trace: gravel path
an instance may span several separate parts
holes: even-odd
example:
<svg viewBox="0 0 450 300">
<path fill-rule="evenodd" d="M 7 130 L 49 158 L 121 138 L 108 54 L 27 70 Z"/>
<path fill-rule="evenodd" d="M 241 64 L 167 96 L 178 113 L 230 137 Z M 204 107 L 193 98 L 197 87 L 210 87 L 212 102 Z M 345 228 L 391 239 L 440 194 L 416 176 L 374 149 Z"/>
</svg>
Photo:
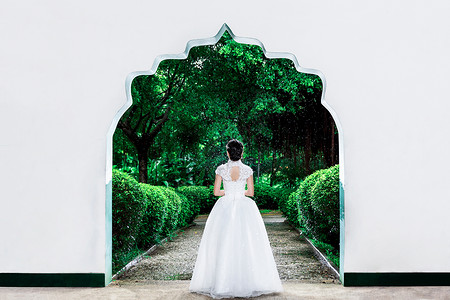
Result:
<svg viewBox="0 0 450 300">
<path fill-rule="evenodd" d="M 119 277 L 113 284 L 136 284 L 143 283 L 150 280 L 190 280 L 197 256 L 197 252 L 206 220 L 206 216 L 199 216 L 194 221 L 196 224 L 179 232 L 173 239 L 162 244 L 152 253 Z M 314 255 L 314 252 L 309 245 L 299 234 L 296 230 L 289 225 L 281 215 L 263 215 L 264 220 L 270 242 L 281 280 L 299 280 L 310 283 L 339 283 L 339 281 L 331 271 L 320 263 Z"/>
</svg>

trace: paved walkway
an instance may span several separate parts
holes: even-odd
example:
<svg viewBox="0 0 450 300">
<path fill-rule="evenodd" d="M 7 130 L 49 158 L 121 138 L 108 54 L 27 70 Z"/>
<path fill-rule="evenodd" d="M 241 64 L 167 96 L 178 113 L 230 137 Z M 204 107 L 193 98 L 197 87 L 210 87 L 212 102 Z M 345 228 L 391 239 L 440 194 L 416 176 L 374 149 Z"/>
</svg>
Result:
<svg viewBox="0 0 450 300">
<path fill-rule="evenodd" d="M 189 280 L 191 279 L 200 243 L 207 217 L 204 215 L 194 219 L 195 225 L 187 228 L 170 241 L 164 243 L 155 251 L 134 266 L 125 274 L 119 277 L 117 283 L 122 285 L 135 283 L 148 280 Z M 339 280 L 330 270 L 317 260 L 312 249 L 306 241 L 299 235 L 297 231 L 285 222 L 285 218 L 280 214 L 263 215 L 263 216 L 269 239 L 281 280 L 294 280 L 299 279 L 305 282 L 314 283 L 327 283 L 340 284 Z"/>
<path fill-rule="evenodd" d="M 204 300 L 212 298 L 200 295 L 189 293 L 189 281 L 184 280 L 170 281 L 159 281 L 148 281 L 144 283 L 135 285 L 113 285 L 103 288 L 8 288 L 0 287 L 0 299 L 48 300 L 59 299 L 67 300 L 90 299 L 109 299 L 126 300 L 130 299 L 187 300 Z M 284 292 L 277 295 L 267 295 L 254 298 L 259 300 L 280 299 L 286 300 L 303 299 L 384 299 L 390 300 L 435 299 L 450 299 L 450 287 L 346 287 L 336 284 L 305 283 L 298 280 L 283 281 Z"/>
</svg>

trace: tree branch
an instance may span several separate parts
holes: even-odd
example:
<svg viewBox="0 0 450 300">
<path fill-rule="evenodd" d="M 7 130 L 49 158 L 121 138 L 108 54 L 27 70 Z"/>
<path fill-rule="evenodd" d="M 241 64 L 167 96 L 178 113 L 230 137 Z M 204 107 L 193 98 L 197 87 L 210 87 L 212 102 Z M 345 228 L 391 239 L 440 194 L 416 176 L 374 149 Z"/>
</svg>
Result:
<svg viewBox="0 0 450 300">
<path fill-rule="evenodd" d="M 162 127 L 167 120 L 168 120 L 169 114 L 171 108 L 172 107 L 168 106 L 165 111 L 164 115 L 162 117 L 158 122 L 156 125 L 148 134 L 150 136 L 150 140 L 151 140 L 161 131 Z M 148 129 L 150 129 L 149 127 Z"/>
<path fill-rule="evenodd" d="M 128 122 L 125 122 L 121 120 L 119 120 L 117 127 L 122 130 L 122 131 L 130 140 L 133 144 L 137 144 L 139 142 L 139 138 L 136 133 L 132 128 Z"/>
</svg>

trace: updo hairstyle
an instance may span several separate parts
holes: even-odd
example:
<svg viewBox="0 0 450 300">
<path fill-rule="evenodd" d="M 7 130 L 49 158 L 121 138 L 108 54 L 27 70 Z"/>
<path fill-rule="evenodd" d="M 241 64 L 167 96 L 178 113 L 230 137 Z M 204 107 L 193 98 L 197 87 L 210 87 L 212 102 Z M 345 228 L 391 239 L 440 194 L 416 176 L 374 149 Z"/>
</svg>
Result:
<svg viewBox="0 0 450 300">
<path fill-rule="evenodd" d="M 227 143 L 226 148 L 232 161 L 237 161 L 240 159 L 241 159 L 243 151 L 243 144 L 239 141 L 235 139 L 232 139 Z"/>
</svg>

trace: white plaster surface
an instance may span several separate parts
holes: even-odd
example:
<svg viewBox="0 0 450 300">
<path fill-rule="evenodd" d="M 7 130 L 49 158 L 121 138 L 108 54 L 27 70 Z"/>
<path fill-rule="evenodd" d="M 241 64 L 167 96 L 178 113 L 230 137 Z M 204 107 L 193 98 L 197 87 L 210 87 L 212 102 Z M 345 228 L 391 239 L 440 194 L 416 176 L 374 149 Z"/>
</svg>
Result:
<svg viewBox="0 0 450 300">
<path fill-rule="evenodd" d="M 263 1 L 85 1 L 22 1 L 2 0 L 0 13 L 0 272 L 34 273 L 62 273 L 105 272 L 105 197 L 106 135 L 114 115 L 126 101 L 124 82 L 130 72 L 150 69 L 157 55 L 181 53 L 189 40 L 215 36 L 224 22 L 228 24 L 235 36 L 259 38 L 269 52 L 290 52 L 296 56 L 301 66 L 321 70 L 327 81 L 326 100 L 336 112 L 343 130 L 345 163 L 345 272 L 450 272 L 450 190 L 449 153 L 450 142 L 448 138 L 450 99 L 448 88 L 450 77 L 450 2 L 444 0 L 428 1 Z"/>
</svg>

